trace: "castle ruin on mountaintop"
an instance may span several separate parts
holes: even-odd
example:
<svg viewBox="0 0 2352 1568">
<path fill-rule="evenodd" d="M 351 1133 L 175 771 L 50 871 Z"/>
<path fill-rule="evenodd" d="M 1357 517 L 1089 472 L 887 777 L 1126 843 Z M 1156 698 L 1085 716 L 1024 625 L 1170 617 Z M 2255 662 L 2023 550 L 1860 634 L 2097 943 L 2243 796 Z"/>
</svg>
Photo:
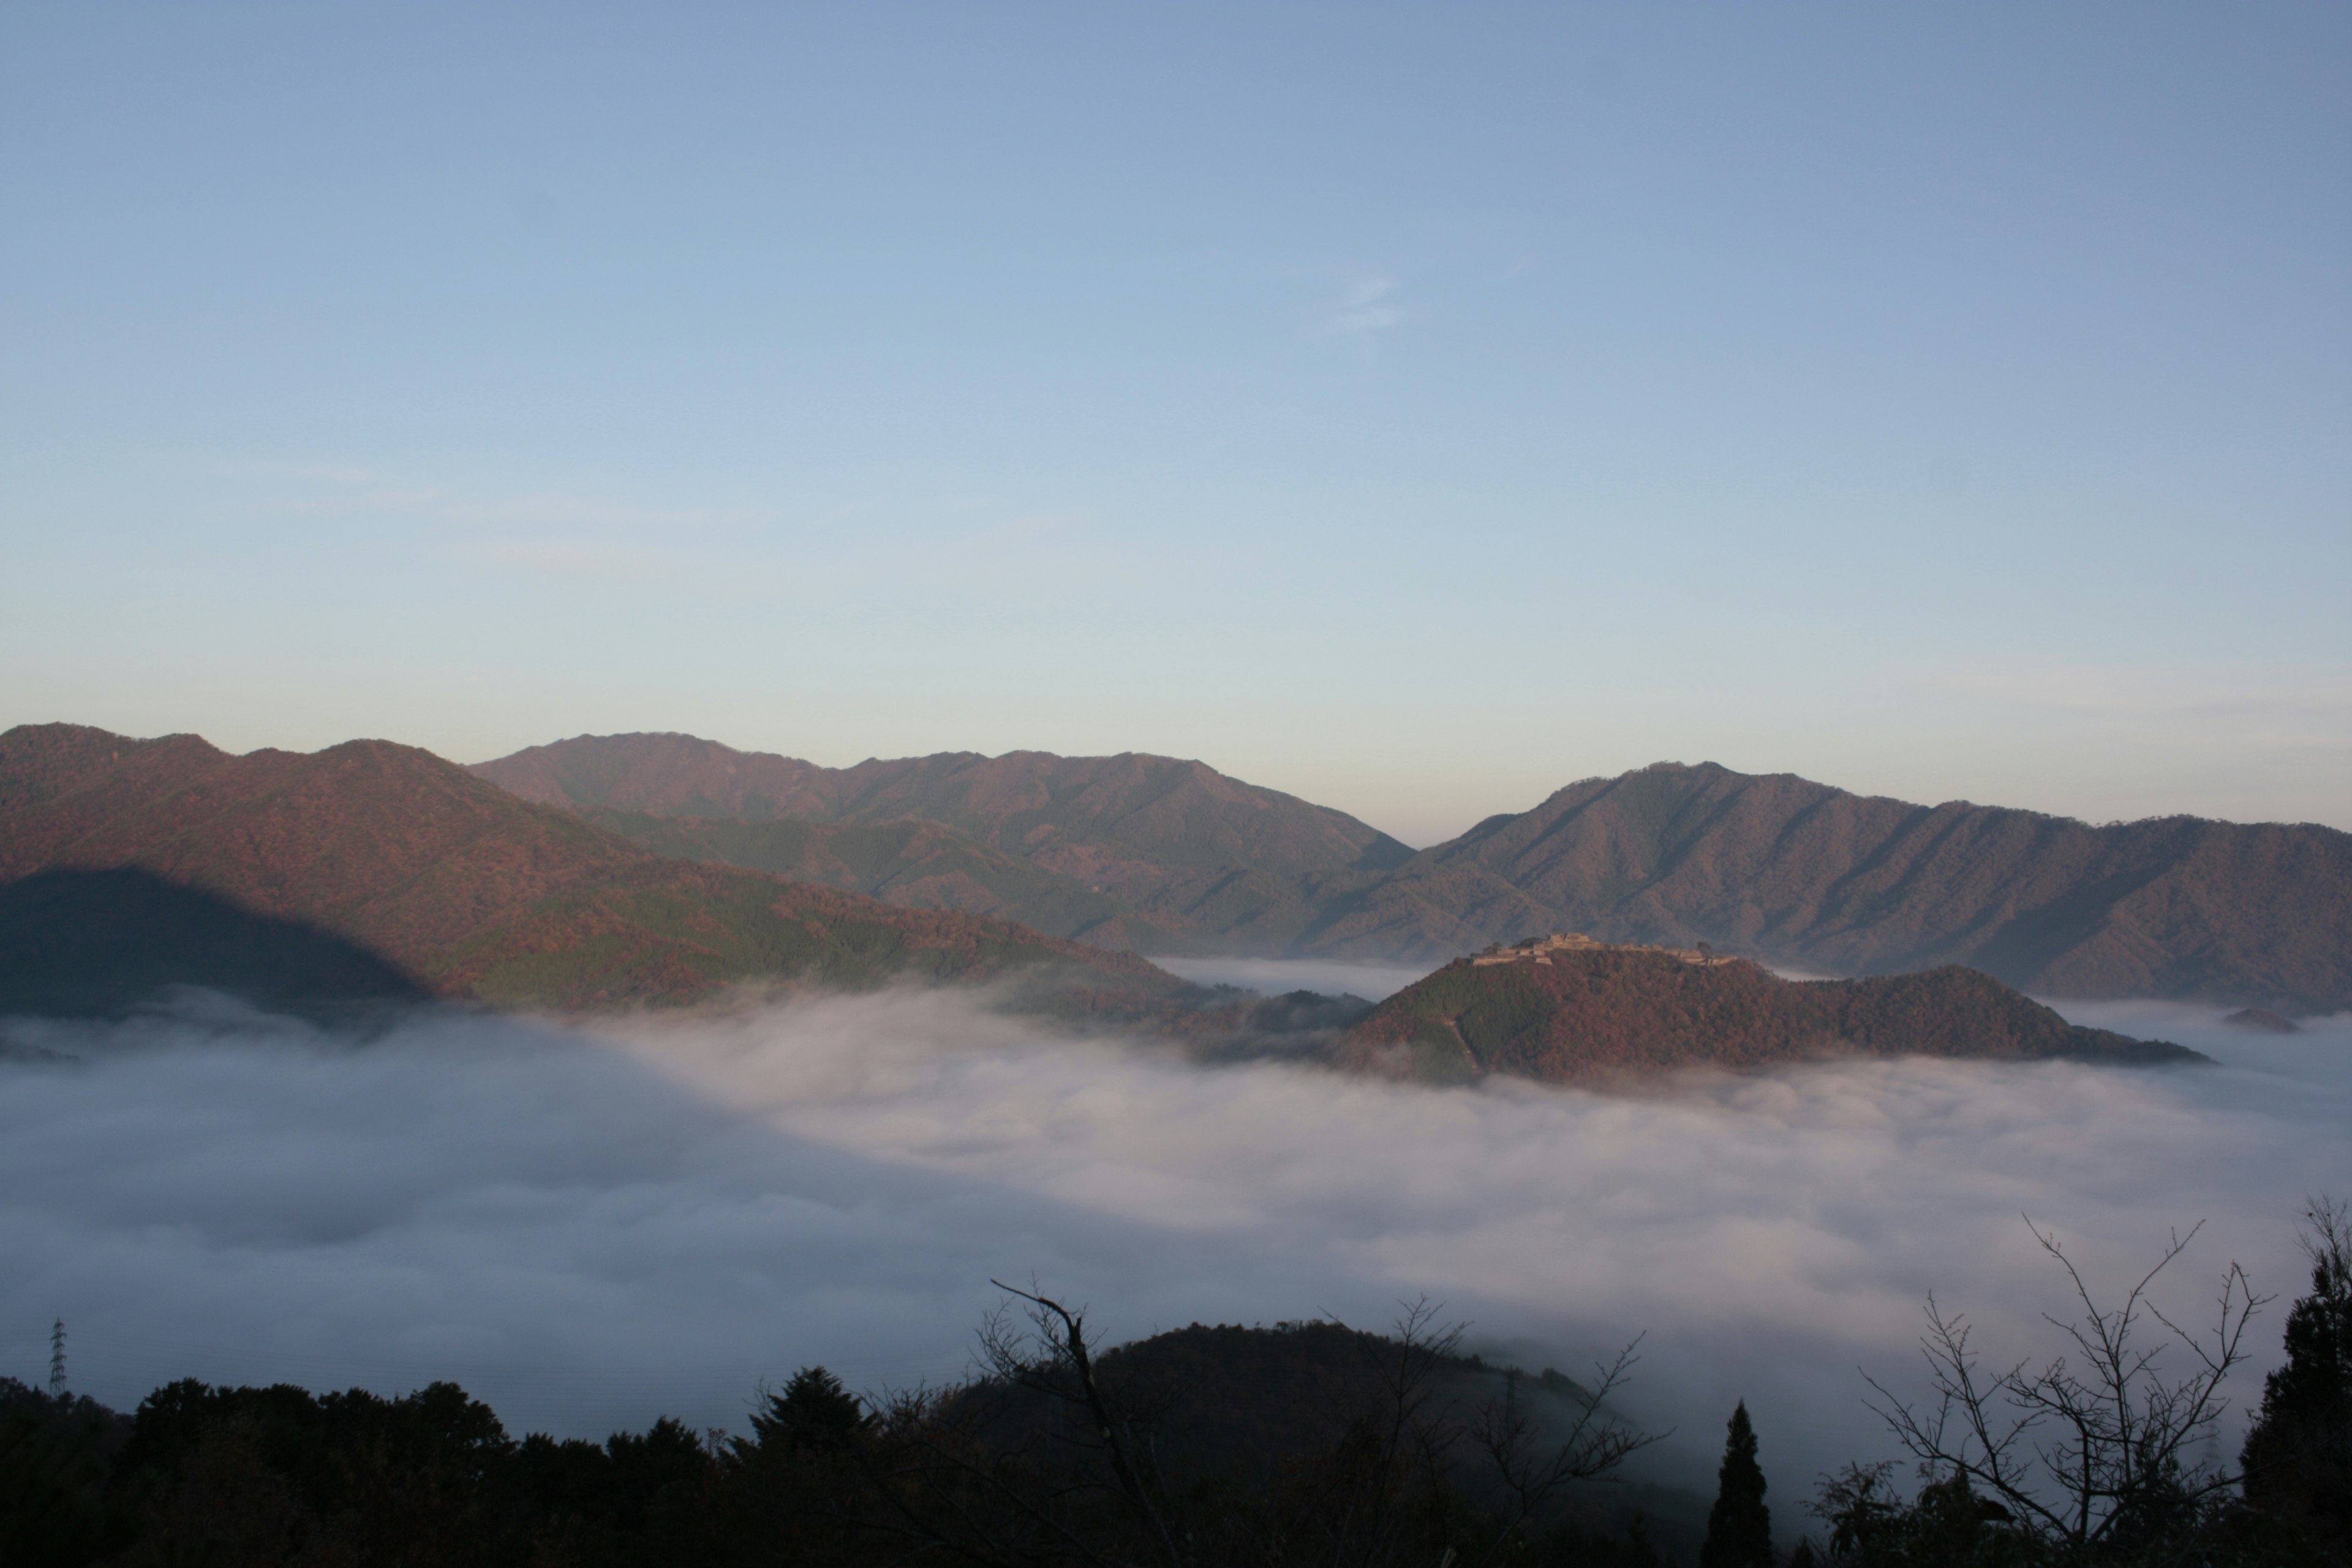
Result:
<svg viewBox="0 0 2352 1568">
<path fill-rule="evenodd" d="M 1582 932 L 1554 933 L 1525 939 L 1510 945 L 1492 944 L 1469 960 L 1475 967 L 1521 962 L 1550 965 L 1554 952 L 1626 952 L 1663 953 L 1690 964 L 1705 967 L 1732 963 L 1737 960 L 1717 952 L 1706 943 L 1686 949 L 1644 944 L 1602 942 Z"/>
</svg>

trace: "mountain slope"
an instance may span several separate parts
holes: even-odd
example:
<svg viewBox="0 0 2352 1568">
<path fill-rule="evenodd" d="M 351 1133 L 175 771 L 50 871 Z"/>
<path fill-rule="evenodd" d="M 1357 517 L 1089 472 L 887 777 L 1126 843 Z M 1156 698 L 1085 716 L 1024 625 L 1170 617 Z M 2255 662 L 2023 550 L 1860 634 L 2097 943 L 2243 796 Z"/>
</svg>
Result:
<svg viewBox="0 0 2352 1568">
<path fill-rule="evenodd" d="M 1148 921 L 1108 896 L 1020 857 L 996 849 L 938 823 L 913 820 L 877 823 L 828 823 L 793 818 L 755 822 L 596 809 L 584 814 L 593 821 L 664 856 L 735 865 L 863 894 L 908 908 L 952 909 L 1020 921 L 1043 932 L 1116 949 L 1148 947 L 1158 934 Z"/>
<path fill-rule="evenodd" d="M 357 984 L 366 995 L 415 987 L 440 995 L 563 1006 L 690 1001 L 742 980 L 869 984 L 899 974 L 973 980 L 1051 969 L 1077 975 L 1073 994 L 1167 995 L 1181 984 L 1138 960 L 963 913 L 911 911 L 753 871 L 664 858 L 568 811 L 526 803 L 428 752 L 383 742 L 356 741 L 309 755 L 267 751 L 233 757 L 190 735 L 140 742 L 81 727 L 42 724 L 0 733 L 0 889 L 21 924 L 40 909 L 81 910 L 69 952 L 103 989 L 106 973 L 227 985 L 260 969 L 298 988 Z M 0 1005 L 35 1005 L 58 992 L 21 977 L 12 993 L 0 964 Z M 115 907 L 148 910 L 142 921 L 110 931 Z M 236 942 L 220 936 L 225 921 L 245 921 Z M 137 884 L 91 879 L 135 870 Z"/>
<path fill-rule="evenodd" d="M 1858 1053 L 2016 1059 L 2079 1058 L 2129 1066 L 2202 1060 L 2187 1048 L 2079 1026 L 1980 972 L 1953 965 L 1916 973 L 1840 981 L 1787 982 L 1749 962 L 1655 948 L 1536 946 L 1486 958 L 1457 961 L 1387 1000 L 1350 1031 L 1338 1053 L 1342 1063 L 1439 1080 L 1460 1080 L 1500 1073 L 1553 1082 L 1590 1082 L 1694 1067 L 1745 1068 L 1824 1056 Z"/>
<path fill-rule="evenodd" d="M 2179 817 L 2100 826 L 2026 811 L 1954 803 L 1931 807 L 1852 794 L 1796 777 L 1670 763 L 1567 786 L 1528 812 L 1495 817 L 1418 855 L 1350 817 L 1171 758 L 945 754 L 835 770 L 674 734 L 575 738 L 477 766 L 476 772 L 532 799 L 611 814 L 596 818 L 667 853 L 764 867 L 905 904 L 998 913 L 1105 947 L 1429 963 L 1544 930 L 1580 928 L 1619 942 L 1716 942 L 1783 964 L 1834 973 L 1882 973 L 1963 963 L 2042 994 L 2176 997 L 2305 1012 L 2352 1008 L 2352 835 L 2316 826 L 2242 825 Z M 846 831 L 897 823 L 889 836 Z"/>
<path fill-rule="evenodd" d="M 1745 776 L 1714 765 L 1663 765 L 1567 787 L 1528 813 L 1494 818 L 1386 873 L 1336 890 L 1297 948 L 1314 955 L 1435 960 L 1533 931 L 1580 928 L 1614 941 L 1682 944 L 1703 939 L 1779 961 L 1838 973 L 1891 973 L 1958 962 L 1989 971 L 2013 985 L 2053 995 L 2189 997 L 2322 1010 L 2352 1005 L 2352 835 L 2315 826 L 2240 825 L 2179 817 L 2098 827 L 2036 813 L 1955 803 L 1931 807 L 1850 794 L 1790 775 Z"/>
<path fill-rule="evenodd" d="M 836 770 L 672 733 L 574 738 L 477 765 L 474 772 L 529 800 L 649 816 L 843 823 L 931 822 L 1064 880 L 1034 888 L 1005 906 L 1027 918 L 1033 899 L 1077 903 L 1086 893 L 1115 901 L 1105 926 L 1088 936 L 1169 952 L 1210 940 L 1278 952 L 1315 918 L 1315 892 L 1326 881 L 1387 868 L 1409 858 L 1410 848 L 1343 813 L 1229 778 L 1199 763 L 1140 754 L 1075 759 L 1026 751 L 992 758 L 964 752 L 869 762 Z M 867 881 L 868 890 L 884 891 L 905 874 L 895 870 Z"/>
</svg>

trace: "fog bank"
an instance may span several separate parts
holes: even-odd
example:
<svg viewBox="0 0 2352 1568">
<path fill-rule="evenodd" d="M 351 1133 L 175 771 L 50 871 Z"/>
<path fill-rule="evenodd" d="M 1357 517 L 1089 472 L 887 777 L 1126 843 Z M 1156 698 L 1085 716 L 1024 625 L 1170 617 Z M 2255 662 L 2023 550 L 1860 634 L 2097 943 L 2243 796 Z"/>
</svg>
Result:
<svg viewBox="0 0 2352 1568">
<path fill-rule="evenodd" d="M 734 1018 L 615 1022 L 589 1033 L 442 1011 L 414 1014 L 362 1044 L 205 999 L 122 1025 L 0 1025 L 9 1044 L 79 1058 L 0 1065 L 0 1373 L 39 1380 L 52 1317 L 68 1320 L 73 1385 L 122 1405 L 172 1376 L 399 1389 L 450 1376 L 494 1404 L 512 1426 L 593 1435 L 663 1413 L 739 1429 L 755 1382 L 822 1360 L 861 1387 L 955 1375 L 994 1277 L 1038 1280 L 1092 1307 L 1113 1340 L 1197 1321 L 1265 1321 L 1325 1313 L 1380 1327 L 1405 1297 L 1441 1297 L 1484 1346 L 1570 1370 L 1647 1331 L 1633 1413 L 1681 1429 L 1667 1462 L 1710 1469 L 1734 1398 L 1754 1411 L 1780 1507 L 1832 1462 L 1883 1450 L 1854 1368 L 1906 1377 L 1925 1292 L 1977 1317 L 1991 1352 L 2047 1343 L 2033 1312 L 2061 1303 L 2020 1213 L 2057 1228 L 2099 1282 L 2152 1260 L 2170 1227 L 2208 1223 L 2162 1301 L 2189 1310 L 2231 1257 L 2284 1296 L 2301 1289 L 2292 1220 L 2306 1192 L 2352 1187 L 2352 1032 L 2342 1021 L 2282 1039 L 2235 1035 L 2203 1011 L 2066 1007 L 2083 1020 L 2183 1040 L 2222 1059 L 2218 1068 L 2135 1072 L 2059 1064 L 1847 1061 L 1744 1078 L 1698 1077 L 1638 1099 L 1507 1084 L 1437 1091 L 1265 1064 L 1202 1070 L 1150 1048 L 1042 1039 L 953 995 L 929 994 L 811 1002 Z M 2264 1363 L 2275 1359 L 2282 1301 L 2261 1331 Z"/>
</svg>

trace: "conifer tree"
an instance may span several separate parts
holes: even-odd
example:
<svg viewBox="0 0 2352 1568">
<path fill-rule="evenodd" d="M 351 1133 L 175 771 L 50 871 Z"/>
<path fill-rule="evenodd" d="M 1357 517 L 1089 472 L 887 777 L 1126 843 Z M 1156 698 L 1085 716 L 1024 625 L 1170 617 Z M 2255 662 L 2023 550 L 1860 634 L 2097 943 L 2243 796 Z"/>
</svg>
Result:
<svg viewBox="0 0 2352 1568">
<path fill-rule="evenodd" d="M 760 1444 L 804 1448 L 838 1447 L 866 1426 L 867 1418 L 859 1399 L 846 1391 L 836 1377 L 823 1366 L 803 1367 L 792 1377 L 782 1394 L 769 1394 L 764 1410 L 753 1414 L 752 1425 Z"/>
<path fill-rule="evenodd" d="M 2286 1363 L 2268 1374 L 2257 1419 L 2247 1436 L 2242 1458 L 2245 1495 L 2253 1505 L 2288 1519 L 2338 1547 L 2352 1543 L 2352 1215 L 2340 1204 L 2322 1198 L 2306 1210 L 2305 1245 L 2312 1268 L 2312 1292 L 2293 1304 L 2285 1328 Z"/>
<path fill-rule="evenodd" d="M 1709 1513 L 1706 1536 L 1699 1556 L 1699 1568 L 1774 1568 L 1769 1511 L 1764 1500 L 1766 1483 L 1756 1458 L 1757 1440 L 1743 1401 L 1738 1404 L 1728 1424 L 1727 1447 L 1719 1472 L 1718 1495 Z"/>
</svg>

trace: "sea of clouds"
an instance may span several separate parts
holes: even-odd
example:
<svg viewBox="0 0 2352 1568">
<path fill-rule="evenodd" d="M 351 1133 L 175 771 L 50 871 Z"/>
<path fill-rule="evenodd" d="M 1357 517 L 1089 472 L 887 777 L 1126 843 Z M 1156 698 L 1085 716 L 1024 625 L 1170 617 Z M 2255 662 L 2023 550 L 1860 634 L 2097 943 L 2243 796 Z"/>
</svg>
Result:
<svg viewBox="0 0 2352 1568">
<path fill-rule="evenodd" d="M 619 1020 L 585 1030 L 448 1010 L 420 1010 L 357 1036 L 257 1014 L 205 994 L 112 1025 L 0 1022 L 0 1374 L 43 1381 L 52 1319 L 66 1320 L 71 1385 L 124 1408 L 172 1377 L 399 1390 L 449 1377 L 492 1403 L 513 1428 L 594 1436 L 665 1414 L 740 1430 L 757 1384 L 820 1361 L 864 1388 L 957 1376 L 1000 1278 L 1086 1303 L 1110 1341 L 1197 1321 L 1257 1322 L 1325 1315 L 1378 1328 L 1419 1297 L 1441 1300 L 1482 1350 L 1574 1373 L 1646 1333 L 1629 1413 L 1678 1435 L 1659 1451 L 1660 1478 L 1707 1481 L 1733 1400 L 1755 1413 L 1776 1501 L 1791 1506 L 1833 1464 L 1887 1452 L 1857 1369 L 1915 1384 L 1922 1298 L 1969 1312 L 1993 1354 L 2048 1351 L 2063 1287 L 2021 1216 L 2056 1230 L 2094 1283 L 2111 1294 L 2158 1254 L 2173 1228 L 2205 1227 L 2158 1298 L 2176 1318 L 2197 1310 L 2232 1258 L 2280 1297 L 2260 1331 L 2263 1364 L 2273 1363 L 2285 1300 L 2303 1288 L 2294 1223 L 2307 1194 L 2352 1194 L 2352 1018 L 2273 1038 L 2224 1030 L 2210 1011 L 2129 1003 L 2065 1008 L 2081 1020 L 2199 1046 L 2220 1066 L 2152 1070 L 1916 1060 L 1835 1062 L 1746 1077 L 1698 1075 L 1637 1097 L 1507 1084 L 1434 1090 L 1267 1063 L 1205 1068 L 1140 1044 L 1047 1037 L 952 994 L 815 1000 L 724 1017 Z M 1374 995 L 1382 975 L 1317 979 Z"/>
</svg>

